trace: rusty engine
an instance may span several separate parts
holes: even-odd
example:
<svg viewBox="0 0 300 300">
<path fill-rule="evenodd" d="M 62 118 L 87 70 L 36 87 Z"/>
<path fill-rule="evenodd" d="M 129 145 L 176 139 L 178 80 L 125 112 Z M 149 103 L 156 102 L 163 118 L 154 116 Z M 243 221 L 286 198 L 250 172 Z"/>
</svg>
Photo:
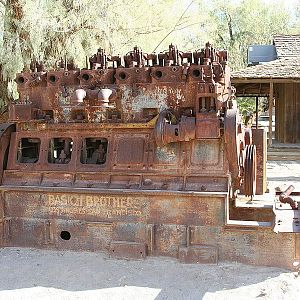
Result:
<svg viewBox="0 0 300 300">
<path fill-rule="evenodd" d="M 264 130 L 244 128 L 237 107 L 227 62 L 227 52 L 215 50 L 208 42 L 202 50 L 184 53 L 171 44 L 167 51 L 157 54 L 145 54 L 137 47 L 123 57 L 106 55 L 102 48 L 88 60 L 86 68 L 78 69 L 73 61 L 60 60 L 54 70 L 46 70 L 42 62 L 33 60 L 29 69 L 17 74 L 16 81 L 20 98 L 9 105 L 9 123 L 1 125 L 0 140 L 0 245 L 95 251 L 107 251 L 112 257 L 143 258 L 149 255 L 164 255 L 178 258 L 181 262 L 204 263 L 215 263 L 219 260 L 231 260 L 255 264 L 287 266 L 300 255 L 299 236 L 290 231 L 275 234 L 273 205 L 237 205 L 237 194 L 251 200 L 256 193 L 263 194 L 265 187 L 265 164 L 266 146 Z"/>
</svg>

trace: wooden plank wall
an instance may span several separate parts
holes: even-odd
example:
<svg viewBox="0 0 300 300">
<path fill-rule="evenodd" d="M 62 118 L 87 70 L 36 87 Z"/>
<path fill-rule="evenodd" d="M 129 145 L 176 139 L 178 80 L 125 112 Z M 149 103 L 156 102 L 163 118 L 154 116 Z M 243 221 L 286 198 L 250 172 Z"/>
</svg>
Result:
<svg viewBox="0 0 300 300">
<path fill-rule="evenodd" d="M 275 126 L 275 136 L 277 141 L 281 143 L 300 143 L 300 83 L 282 83 L 278 84 L 274 84 L 275 93 L 276 97 L 275 110 L 276 125 Z"/>
</svg>

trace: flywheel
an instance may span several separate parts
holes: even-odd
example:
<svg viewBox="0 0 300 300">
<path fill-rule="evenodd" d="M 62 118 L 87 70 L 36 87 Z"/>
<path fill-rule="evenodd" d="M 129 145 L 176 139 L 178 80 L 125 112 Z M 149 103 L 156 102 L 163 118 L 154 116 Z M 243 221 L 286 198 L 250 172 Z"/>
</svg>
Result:
<svg viewBox="0 0 300 300">
<path fill-rule="evenodd" d="M 257 171 L 256 150 L 256 146 L 254 145 L 246 145 L 244 152 L 244 192 L 245 196 L 249 196 L 253 197 L 255 195 L 256 189 L 256 175 Z"/>
</svg>

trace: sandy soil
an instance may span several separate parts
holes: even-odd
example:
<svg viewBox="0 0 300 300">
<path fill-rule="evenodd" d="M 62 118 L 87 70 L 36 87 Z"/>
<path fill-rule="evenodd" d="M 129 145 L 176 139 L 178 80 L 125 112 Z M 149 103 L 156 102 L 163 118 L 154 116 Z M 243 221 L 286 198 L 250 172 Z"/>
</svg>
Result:
<svg viewBox="0 0 300 300">
<path fill-rule="evenodd" d="M 277 268 L 257 267 L 234 263 L 221 263 L 217 265 L 189 265 L 181 264 L 176 260 L 165 258 L 148 258 L 143 261 L 130 261 L 110 259 L 106 254 L 98 253 L 61 252 L 30 249 L 4 248 L 0 250 L 0 300 L 36 300 L 55 299 L 59 300 L 80 299 L 88 300 L 109 299 L 147 299 L 202 299 L 206 300 L 219 299 L 241 300 L 246 299 L 277 299 L 300 300 L 300 277 L 296 277 L 294 273 Z M 285 162 L 269 161 L 268 166 L 269 188 L 279 187 L 283 188 L 293 183 L 300 191 L 300 162 L 284 161 Z"/>
<path fill-rule="evenodd" d="M 148 258 L 144 261 L 130 261 L 110 259 L 105 254 L 97 253 L 57 252 L 28 249 L 5 248 L 0 250 L 0 300 L 45 299 L 57 299 L 61 300 L 78 299 L 90 300 L 105 299 L 203 299 L 207 300 L 214 299 L 300 299 L 300 278 L 295 277 L 293 273 L 276 268 L 256 267 L 233 263 L 222 263 L 218 265 L 189 265 L 181 264 L 174 260 L 167 258 Z"/>
<path fill-rule="evenodd" d="M 269 183 L 269 187 L 270 189 L 278 187 L 282 190 L 286 188 L 292 183 L 295 187 L 297 191 L 300 191 L 300 161 L 268 161 L 267 166 L 267 175 Z"/>
</svg>

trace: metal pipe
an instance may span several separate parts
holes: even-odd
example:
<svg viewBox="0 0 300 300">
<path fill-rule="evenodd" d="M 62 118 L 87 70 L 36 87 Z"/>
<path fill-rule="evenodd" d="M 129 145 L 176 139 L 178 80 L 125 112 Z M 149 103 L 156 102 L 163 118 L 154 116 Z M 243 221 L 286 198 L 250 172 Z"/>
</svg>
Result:
<svg viewBox="0 0 300 300">
<path fill-rule="evenodd" d="M 280 194 L 279 198 L 282 198 L 287 197 L 294 191 L 295 187 L 292 185 L 290 185 L 285 191 Z"/>
<path fill-rule="evenodd" d="M 286 190 L 279 195 L 279 201 L 282 203 L 288 203 L 294 211 L 298 209 L 298 205 L 297 201 L 295 201 L 290 197 L 289 197 L 291 193 L 292 193 L 295 188 L 293 185 L 290 185 Z"/>
</svg>

